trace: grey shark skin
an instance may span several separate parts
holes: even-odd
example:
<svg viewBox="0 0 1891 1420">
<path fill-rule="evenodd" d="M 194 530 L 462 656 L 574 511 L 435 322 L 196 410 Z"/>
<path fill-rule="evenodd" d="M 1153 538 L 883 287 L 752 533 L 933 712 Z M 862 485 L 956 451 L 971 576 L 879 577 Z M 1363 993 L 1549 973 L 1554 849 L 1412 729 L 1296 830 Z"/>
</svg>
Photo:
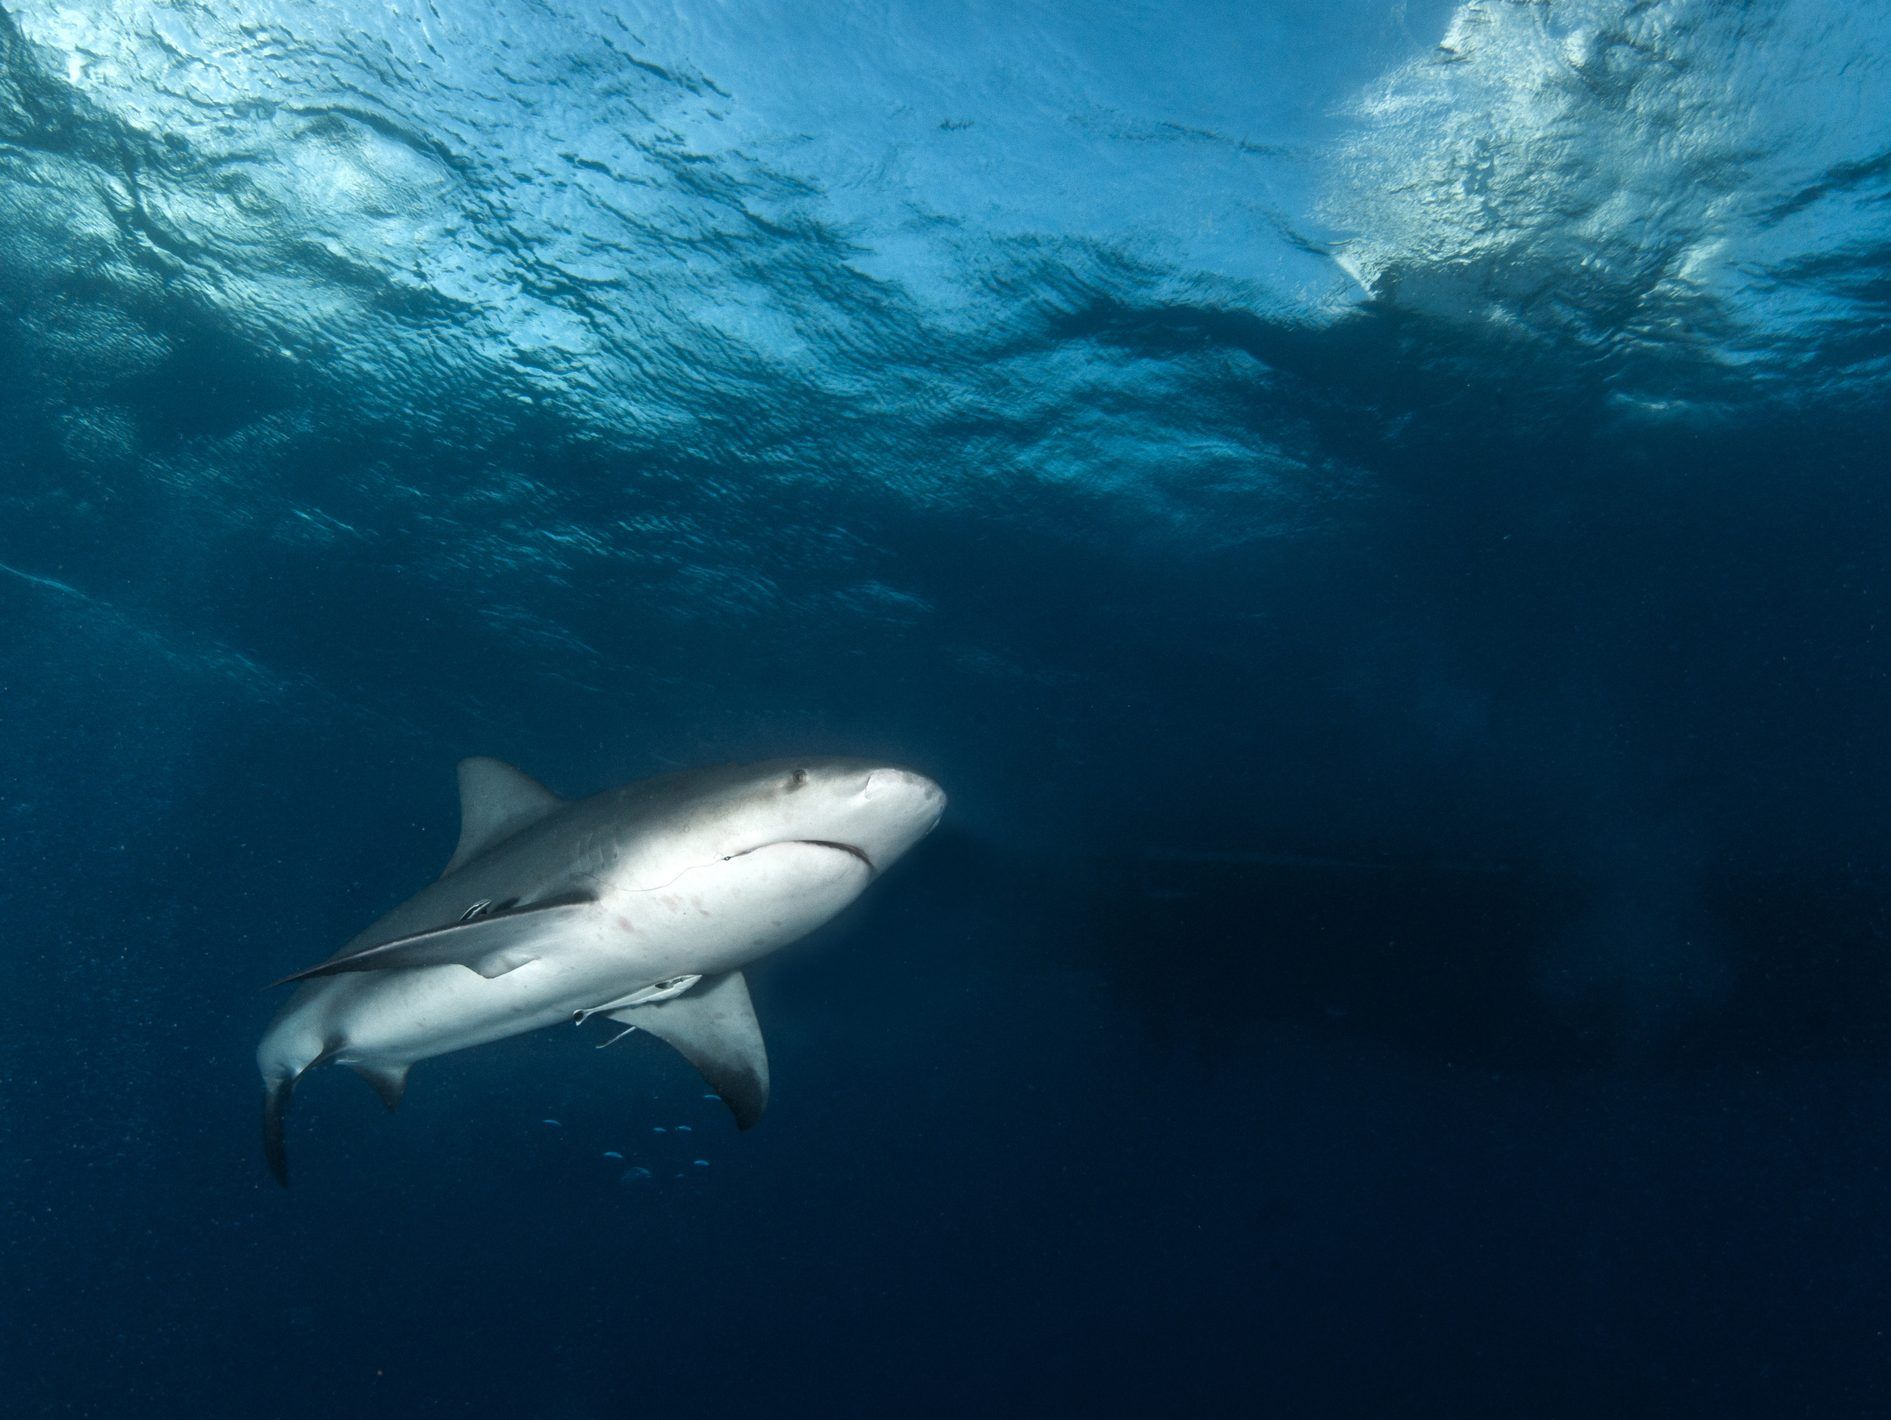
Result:
<svg viewBox="0 0 1891 1420">
<path fill-rule="evenodd" d="M 312 1064 L 341 1063 L 364 1075 L 393 1109 L 413 1062 L 594 1014 L 650 1031 L 688 1058 L 729 1105 L 742 1129 L 754 1125 L 767 1101 L 769 1067 L 741 969 L 833 918 L 938 822 L 946 801 L 936 783 L 910 771 L 860 760 L 829 758 L 775 761 L 667 775 L 568 803 L 497 759 L 474 758 L 459 764 L 463 827 L 458 846 L 442 877 L 380 918 L 327 961 L 286 978 L 301 985 L 267 1031 L 256 1052 L 265 1087 L 264 1145 L 271 1172 L 286 1186 L 285 1120 L 294 1084 Z"/>
</svg>

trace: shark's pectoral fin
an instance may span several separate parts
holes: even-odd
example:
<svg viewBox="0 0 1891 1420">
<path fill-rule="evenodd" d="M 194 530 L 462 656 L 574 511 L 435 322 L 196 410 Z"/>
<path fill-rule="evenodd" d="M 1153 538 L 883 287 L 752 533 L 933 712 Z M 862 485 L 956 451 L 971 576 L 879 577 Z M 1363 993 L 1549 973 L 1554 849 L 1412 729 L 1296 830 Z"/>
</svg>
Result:
<svg viewBox="0 0 1891 1420">
<path fill-rule="evenodd" d="M 398 1065 L 372 1064 L 357 1062 L 348 1067 L 373 1087 L 388 1110 L 392 1111 L 398 1108 L 404 1095 L 409 1068 L 406 1064 Z"/>
<path fill-rule="evenodd" d="M 495 912 L 344 953 L 319 965 L 280 979 L 275 985 L 341 973 L 453 964 L 465 966 L 491 979 L 514 970 L 539 956 L 539 943 L 580 923 L 594 900 L 588 897 L 572 897 Z"/>
<path fill-rule="evenodd" d="M 746 1130 L 759 1121 L 768 1100 L 769 1072 L 765 1046 L 742 974 L 734 972 L 703 978 L 698 986 L 677 995 L 609 1010 L 607 1016 L 627 1026 L 636 1026 L 662 1039 L 682 1054 L 729 1105 L 739 1127 Z"/>
</svg>

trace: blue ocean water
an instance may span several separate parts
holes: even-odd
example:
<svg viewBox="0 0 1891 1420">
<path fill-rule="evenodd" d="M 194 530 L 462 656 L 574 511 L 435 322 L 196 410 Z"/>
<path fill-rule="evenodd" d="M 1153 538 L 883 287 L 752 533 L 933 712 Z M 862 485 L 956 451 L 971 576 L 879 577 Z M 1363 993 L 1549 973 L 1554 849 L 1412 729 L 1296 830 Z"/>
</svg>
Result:
<svg viewBox="0 0 1891 1420">
<path fill-rule="evenodd" d="M 0 893 L 8 923 L 0 1017 L 0 1401 L 11 1415 L 739 1414 L 1878 1415 L 1891 1385 L 1891 752 L 1891 498 L 1891 10 L 1830 0 L 1340 0 L 1252 5 L 364 0 L 0 0 Z M 803 753 L 855 753 L 923 768 L 951 793 L 948 821 L 841 919 L 752 974 L 776 1088 L 764 1124 L 744 1134 L 661 1044 L 557 1029 L 422 1063 L 398 1115 L 342 1070 L 314 1072 L 296 1097 L 293 1189 L 277 1190 L 257 1149 L 255 1043 L 282 998 L 263 984 L 315 961 L 439 872 L 457 835 L 454 762 L 494 754 L 573 794 L 697 764 Z"/>
</svg>

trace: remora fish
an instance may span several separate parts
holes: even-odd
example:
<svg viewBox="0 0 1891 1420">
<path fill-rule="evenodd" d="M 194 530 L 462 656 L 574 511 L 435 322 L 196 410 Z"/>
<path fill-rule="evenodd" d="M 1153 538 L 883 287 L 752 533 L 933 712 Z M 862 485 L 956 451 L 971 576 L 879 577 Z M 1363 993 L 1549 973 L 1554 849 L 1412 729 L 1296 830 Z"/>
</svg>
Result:
<svg viewBox="0 0 1891 1420">
<path fill-rule="evenodd" d="M 354 1068 L 394 1108 L 413 1062 L 595 1013 L 650 1032 L 680 1051 L 726 1101 L 744 1130 L 759 1120 L 768 1095 L 768 1064 L 741 968 L 827 922 L 938 822 L 946 797 L 932 780 L 902 769 L 849 759 L 786 760 L 668 775 L 568 803 L 497 759 L 473 758 L 459 764 L 463 831 L 441 878 L 379 919 L 329 960 L 275 983 L 304 983 L 267 1030 L 256 1055 L 265 1086 L 264 1149 L 273 1176 L 287 1185 L 284 1124 L 295 1081 L 312 1065 L 330 1061 Z"/>
</svg>

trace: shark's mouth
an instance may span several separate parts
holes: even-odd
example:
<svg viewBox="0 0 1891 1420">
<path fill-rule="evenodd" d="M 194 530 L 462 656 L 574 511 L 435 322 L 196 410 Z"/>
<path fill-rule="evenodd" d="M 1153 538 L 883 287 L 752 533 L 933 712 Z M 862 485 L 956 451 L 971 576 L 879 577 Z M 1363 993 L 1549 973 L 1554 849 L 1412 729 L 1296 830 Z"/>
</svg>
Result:
<svg viewBox="0 0 1891 1420">
<path fill-rule="evenodd" d="M 839 841 L 827 840 L 778 840 L 725 856 L 723 862 L 775 847 L 793 845 L 812 846 L 843 853 L 856 859 L 865 865 L 870 873 L 877 871 L 871 858 L 866 851 L 856 845 Z"/>
<path fill-rule="evenodd" d="M 866 866 L 870 873 L 875 871 L 875 866 L 868 854 L 858 846 L 844 842 L 824 840 L 795 840 L 808 845 L 824 848 L 844 853 L 856 858 Z"/>
</svg>

